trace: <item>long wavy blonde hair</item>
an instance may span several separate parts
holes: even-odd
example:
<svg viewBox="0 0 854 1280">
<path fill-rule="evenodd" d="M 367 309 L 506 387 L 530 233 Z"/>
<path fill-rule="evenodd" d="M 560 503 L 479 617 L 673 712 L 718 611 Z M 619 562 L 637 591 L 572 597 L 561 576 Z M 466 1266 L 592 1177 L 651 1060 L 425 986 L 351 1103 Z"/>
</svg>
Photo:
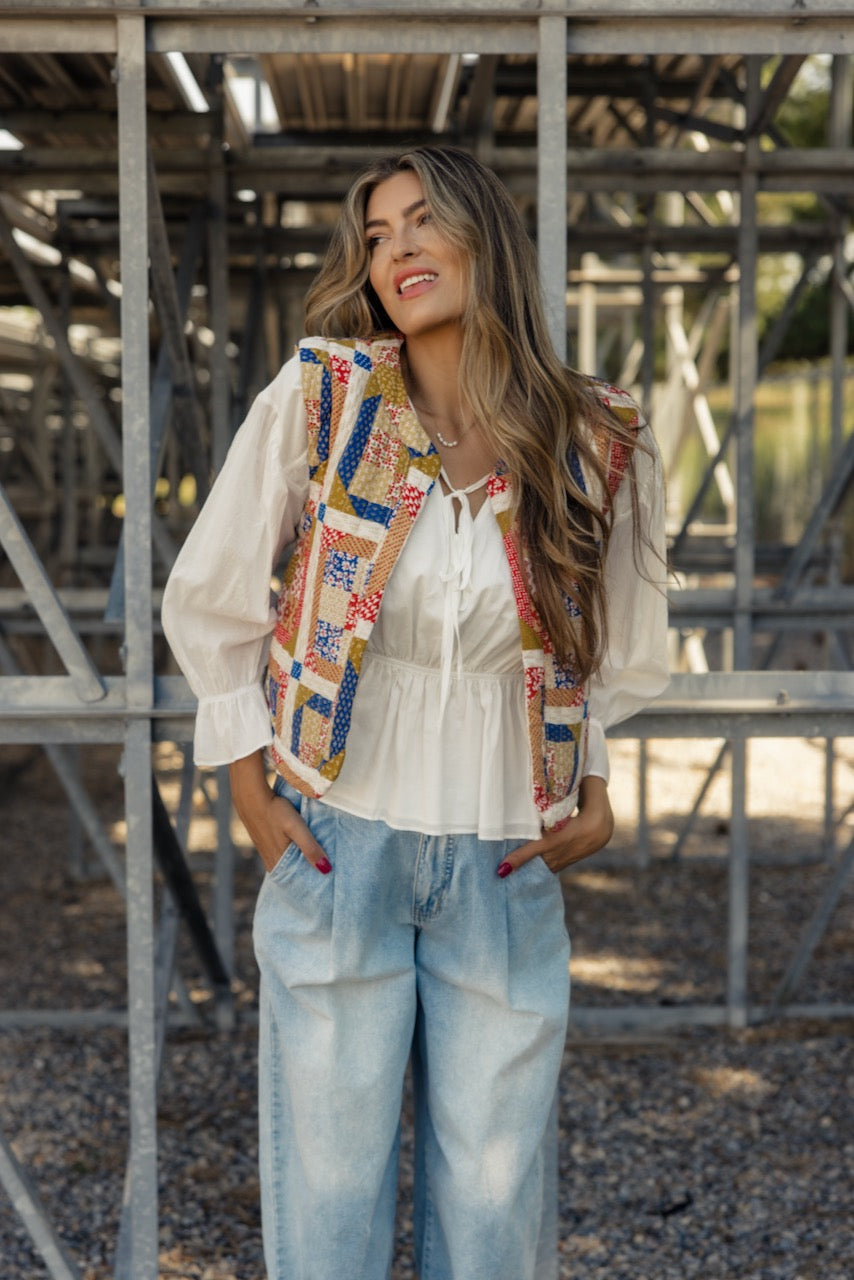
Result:
<svg viewBox="0 0 854 1280">
<path fill-rule="evenodd" d="M 605 476 L 588 428 L 601 421 L 632 450 L 636 436 L 611 415 L 583 378 L 557 360 L 545 321 L 534 248 L 507 190 L 490 170 L 461 149 L 423 146 L 375 162 L 357 178 L 346 197 L 321 270 L 306 299 L 307 332 L 329 337 L 372 338 L 395 329 L 368 280 L 370 264 L 364 228 L 367 199 L 378 184 L 402 171 L 413 171 L 420 179 L 428 208 L 439 231 L 461 252 L 468 275 L 460 372 L 462 400 L 512 479 L 516 519 L 529 568 L 534 603 L 556 654 L 584 679 L 599 666 L 608 640 L 603 567 L 611 526 Z M 592 484 L 588 493 L 579 477 L 578 463 Z M 629 476 L 635 509 L 634 476 L 630 461 Z"/>
</svg>

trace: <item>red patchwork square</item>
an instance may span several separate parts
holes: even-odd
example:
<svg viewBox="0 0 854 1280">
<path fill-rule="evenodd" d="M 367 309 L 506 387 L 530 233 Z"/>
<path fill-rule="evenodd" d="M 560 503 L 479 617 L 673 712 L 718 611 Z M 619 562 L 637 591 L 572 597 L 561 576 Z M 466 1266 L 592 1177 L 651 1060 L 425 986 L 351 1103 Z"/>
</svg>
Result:
<svg viewBox="0 0 854 1280">
<path fill-rule="evenodd" d="M 526 699 L 529 702 L 540 698 L 542 693 L 545 675 L 544 668 L 539 666 L 534 667 L 526 667 L 525 672 L 525 677 Z"/>
<path fill-rule="evenodd" d="M 361 602 L 360 612 L 363 619 L 372 623 L 376 621 L 378 614 L 381 601 L 381 593 L 373 593 L 364 597 Z"/>
<path fill-rule="evenodd" d="M 343 359 L 339 356 L 332 354 L 330 357 L 330 367 L 337 381 L 344 386 L 348 385 L 352 364 L 351 360 Z"/>
<path fill-rule="evenodd" d="M 408 483 L 404 482 L 400 496 L 403 504 L 413 520 L 417 516 L 424 498 L 424 491 L 418 487 Z"/>
</svg>

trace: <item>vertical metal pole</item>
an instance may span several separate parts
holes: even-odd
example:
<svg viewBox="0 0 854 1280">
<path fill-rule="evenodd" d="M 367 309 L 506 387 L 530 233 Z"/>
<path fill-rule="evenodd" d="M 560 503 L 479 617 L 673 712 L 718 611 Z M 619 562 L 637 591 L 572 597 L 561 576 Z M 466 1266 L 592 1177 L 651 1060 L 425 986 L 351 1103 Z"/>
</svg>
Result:
<svg viewBox="0 0 854 1280">
<path fill-rule="evenodd" d="M 143 714 L 151 708 L 153 693 L 149 407 L 148 267 L 147 222 L 145 23 L 141 16 L 118 16 L 118 53 L 117 62 L 120 224 L 123 415 L 122 455 L 125 492 L 125 627 L 127 704 L 131 715 L 126 724 L 125 753 L 129 1047 L 130 1071 L 130 1178 L 129 1197 L 132 1234 L 130 1268 L 133 1280 L 158 1280 L 158 1248 L 153 914 L 151 748 L 150 720 Z"/>
<path fill-rule="evenodd" d="M 61 450 L 62 492 L 60 538 L 60 581 L 73 586 L 73 567 L 76 562 L 79 537 L 78 516 L 78 474 L 76 429 L 74 423 L 74 400 L 73 389 L 67 376 L 60 372 L 63 430 Z M 86 864 L 82 825 L 75 804 L 69 803 L 68 854 L 71 877 L 81 882 L 86 876 Z M 60 247 L 62 255 L 59 300 L 60 322 L 67 336 L 71 326 L 71 285 L 65 223 L 64 218 L 61 223 Z M 79 783 L 79 747 L 70 744 L 65 752 L 67 769 Z"/>
<path fill-rule="evenodd" d="M 640 738 L 638 745 L 638 810 L 637 833 L 637 862 L 640 867 L 645 868 L 649 866 L 650 856 L 649 825 L 648 810 L 648 741 L 644 738 Z"/>
<path fill-rule="evenodd" d="M 653 276 L 653 249 L 647 233 L 642 249 L 642 301 L 641 324 L 642 348 L 641 379 L 642 388 L 641 407 L 649 420 L 653 417 L 652 397 L 655 368 L 655 290 Z M 645 111 L 645 142 L 648 147 L 656 146 L 652 58 L 646 58 L 649 74 L 644 78 L 643 96 Z M 657 216 L 657 203 L 655 195 L 645 195 L 640 203 L 647 232 Z"/>
<path fill-rule="evenodd" d="M 758 369 L 756 317 L 757 208 L 759 137 L 746 138 L 741 187 L 739 234 L 739 302 L 735 399 L 737 478 L 737 533 L 735 551 L 735 607 L 733 639 L 735 669 L 749 670 L 752 664 L 752 618 L 751 609 L 754 581 L 754 483 L 753 450 L 754 400 Z M 731 846 L 729 876 L 729 929 L 728 1002 L 730 1026 L 739 1027 L 747 1024 L 749 841 L 747 814 L 747 743 L 743 738 L 732 743 Z M 755 120 L 759 111 L 761 58 L 753 56 L 746 59 L 746 120 Z"/>
<path fill-rule="evenodd" d="M 848 330 L 848 304 L 841 285 L 848 279 L 845 246 L 850 220 L 839 211 L 831 215 L 834 237 L 832 285 L 830 313 L 831 414 L 830 466 L 834 465 L 842 448 L 844 430 L 846 365 Z M 829 140 L 831 147 L 844 149 L 850 147 L 852 138 L 852 111 L 854 107 L 854 94 L 852 90 L 852 64 L 849 56 L 838 55 L 833 58 L 832 69 Z M 833 738 L 827 738 L 825 746 L 824 855 L 832 859 L 835 849 L 835 805 L 834 782 L 835 744 Z M 839 516 L 828 522 L 829 557 L 828 580 L 831 585 L 838 585 L 843 551 L 843 528 Z M 825 639 L 829 657 L 831 638 L 828 634 Z"/>
<path fill-rule="evenodd" d="M 654 381 L 655 355 L 655 295 L 653 277 L 653 251 L 650 243 L 644 242 L 641 255 L 642 279 L 641 327 L 642 352 L 641 363 L 641 406 L 646 416 L 651 419 L 653 415 L 652 400 L 652 392 Z M 654 204 L 648 197 L 640 202 L 647 225 L 654 214 Z"/>
<path fill-rule="evenodd" d="M 567 247 L 566 186 L 567 163 L 566 98 L 567 94 L 566 21 L 562 15 L 544 14 L 538 21 L 539 40 L 537 70 L 538 105 L 538 245 L 542 288 L 547 317 L 556 353 L 561 360 L 566 360 L 566 303 Z"/>
<path fill-rule="evenodd" d="M 747 1026 L 748 1015 L 749 865 L 749 834 L 747 818 L 747 743 L 744 738 L 731 741 L 731 815 L 729 885 L 728 1020 L 731 1027 L 739 1028 Z"/>
<path fill-rule="evenodd" d="M 213 927 L 220 955 L 228 975 L 233 977 L 235 940 L 234 917 L 234 848 L 230 833 L 231 813 L 231 800 L 228 768 L 220 767 L 217 771 L 217 794 L 215 812 L 218 836 L 215 860 L 215 877 L 213 911 L 214 916 Z M 225 990 L 218 994 L 216 1014 L 218 1027 L 222 1030 L 230 1029 L 234 1023 L 234 1008 L 230 990 Z"/>
<path fill-rule="evenodd" d="M 736 669 L 749 669 L 752 663 L 752 629 L 751 606 L 754 578 L 754 488 L 753 445 L 754 401 L 758 370 L 756 317 L 757 219 L 756 201 L 758 186 L 759 138 L 750 136 L 745 143 L 744 165 L 741 178 L 740 220 L 738 236 L 739 290 L 735 400 L 737 483 L 737 534 L 735 550 L 735 586 L 734 659 Z M 761 59 L 754 56 L 746 59 L 747 91 L 746 113 L 748 122 L 755 117 L 759 104 Z"/>
<path fill-rule="evenodd" d="M 214 336 L 211 358 L 210 404 L 213 470 L 217 473 L 224 462 L 231 436 L 231 393 L 227 349 L 229 338 L 227 207 L 228 188 L 223 155 L 224 133 L 223 71 L 221 59 L 214 59 L 211 70 L 212 124 L 210 150 L 209 207 L 207 245 L 207 269 L 210 321 Z M 234 881 L 234 851 L 230 833 L 231 801 L 227 768 L 217 770 L 217 798 L 215 810 L 217 827 L 216 869 L 214 893 L 214 930 L 221 957 L 228 972 L 233 974 L 234 942 L 233 895 Z M 233 1024 L 233 1004 L 230 999 L 219 998 L 216 1019 L 222 1030 Z"/>
<path fill-rule="evenodd" d="M 224 133 L 223 71 L 221 58 L 212 62 L 210 94 L 212 100 L 207 238 L 207 266 L 209 321 L 215 338 L 211 352 L 210 410 L 212 442 L 212 463 L 214 472 L 218 472 L 224 461 L 231 437 L 231 393 L 227 349 L 229 337 L 228 290 L 228 253 L 227 210 L 228 188 L 223 155 Z"/>
<path fill-rule="evenodd" d="M 599 262 L 598 254 L 585 252 L 581 257 L 582 278 L 578 290 L 578 368 L 581 373 L 594 376 L 598 373 L 597 336 L 597 287 L 594 281 L 586 279 L 587 273 L 594 271 Z"/>
<path fill-rule="evenodd" d="M 77 486 L 78 474 L 76 429 L 74 425 L 74 395 L 72 386 L 66 374 L 60 371 L 63 430 L 61 451 L 62 465 L 62 492 L 60 538 L 60 553 L 61 581 L 71 586 L 79 539 Z M 71 285 L 68 252 L 63 221 L 62 237 L 60 243 L 62 256 L 59 303 L 60 316 L 59 321 L 67 337 L 71 322 Z"/>
<path fill-rule="evenodd" d="M 304 313 L 303 290 L 297 278 L 290 277 L 285 280 L 285 322 L 286 340 L 285 349 L 290 351 L 302 334 L 304 325 Z"/>
<path fill-rule="evenodd" d="M 848 304 L 841 287 L 847 276 L 847 264 L 845 254 L 845 241 L 850 220 L 842 213 L 834 212 L 832 218 L 834 236 L 831 317 L 831 460 L 837 459 L 843 441 L 844 407 L 848 321 Z M 846 149 L 852 144 L 852 112 L 854 108 L 854 91 L 852 87 L 852 66 L 850 57 L 838 55 L 833 60 L 830 117 L 830 145 L 835 148 Z M 841 531 L 837 518 L 830 525 L 836 544 L 833 548 L 837 555 L 842 551 L 838 543 Z M 836 561 L 832 569 L 838 573 L 839 565 Z"/>
</svg>

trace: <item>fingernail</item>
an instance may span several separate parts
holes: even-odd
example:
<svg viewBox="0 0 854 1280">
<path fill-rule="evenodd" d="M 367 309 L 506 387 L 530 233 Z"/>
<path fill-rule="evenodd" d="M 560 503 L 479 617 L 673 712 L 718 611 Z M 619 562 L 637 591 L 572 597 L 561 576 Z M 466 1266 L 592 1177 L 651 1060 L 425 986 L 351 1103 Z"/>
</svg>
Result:
<svg viewBox="0 0 854 1280">
<path fill-rule="evenodd" d="M 508 861 L 503 861 L 497 869 L 498 877 L 505 878 L 511 874 L 514 868 Z"/>
<path fill-rule="evenodd" d="M 329 861 L 324 855 L 315 862 L 316 869 L 322 874 L 326 875 L 330 873 L 332 869 L 331 863 Z"/>
</svg>

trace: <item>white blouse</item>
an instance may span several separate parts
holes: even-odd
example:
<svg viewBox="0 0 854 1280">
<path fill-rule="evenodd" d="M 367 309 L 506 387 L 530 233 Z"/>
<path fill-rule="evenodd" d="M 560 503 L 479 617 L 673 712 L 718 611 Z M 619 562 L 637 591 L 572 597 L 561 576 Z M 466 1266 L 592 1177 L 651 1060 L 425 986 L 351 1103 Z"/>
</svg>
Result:
<svg viewBox="0 0 854 1280">
<path fill-rule="evenodd" d="M 503 543 L 488 500 L 472 519 L 467 496 L 444 493 L 438 480 L 427 498 L 387 584 L 380 612 L 364 654 L 343 766 L 323 801 L 352 813 L 430 834 L 476 831 L 481 838 L 535 838 L 541 831 L 531 792 L 531 769 L 517 613 Z M 298 360 L 294 358 L 256 399 L 171 573 L 163 598 L 162 624 L 176 658 L 198 700 L 194 747 L 197 765 L 222 765 L 270 745 L 272 728 L 261 682 L 276 613 L 269 580 L 296 531 L 308 491 L 306 424 Z M 665 687 L 666 599 L 662 585 L 663 546 L 634 549 L 629 486 L 620 486 L 606 567 L 610 637 L 608 657 L 588 689 L 591 716 L 585 773 L 609 776 L 604 730 L 651 700 Z M 649 513 L 649 530 L 661 539 L 663 496 L 658 455 L 636 454 L 640 509 Z"/>
<path fill-rule="evenodd" d="M 541 830 L 533 797 L 519 625 L 508 564 L 499 528 L 487 501 L 472 519 L 467 495 L 444 494 L 438 481 L 430 492 L 390 576 L 366 650 L 352 710 L 348 749 L 339 776 L 323 798 L 328 804 L 365 817 L 380 818 L 390 826 L 433 834 L 477 832 L 481 839 L 536 838 Z M 454 501 L 460 502 L 459 527 L 455 528 Z"/>
</svg>

